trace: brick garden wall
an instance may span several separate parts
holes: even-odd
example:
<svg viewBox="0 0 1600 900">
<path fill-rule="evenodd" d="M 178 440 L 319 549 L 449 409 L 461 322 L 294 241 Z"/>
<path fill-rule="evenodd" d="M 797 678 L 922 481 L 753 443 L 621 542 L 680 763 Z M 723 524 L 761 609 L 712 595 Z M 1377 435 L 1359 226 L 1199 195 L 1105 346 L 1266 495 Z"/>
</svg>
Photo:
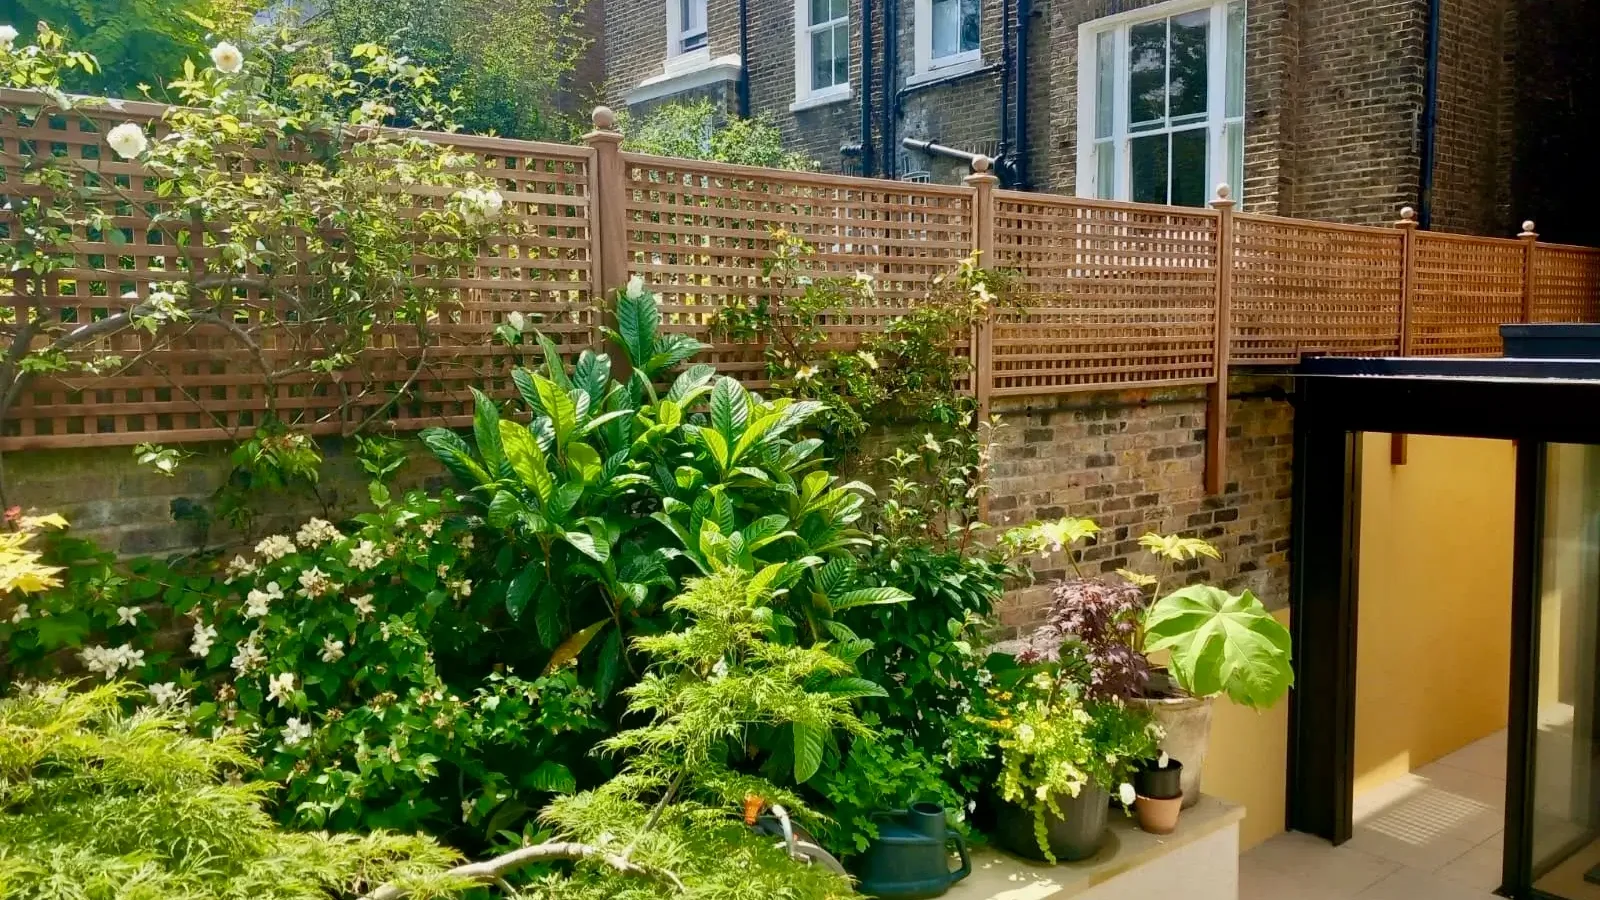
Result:
<svg viewBox="0 0 1600 900">
<path fill-rule="evenodd" d="M 991 473 L 990 518 L 998 526 L 1066 515 L 1091 517 L 1103 528 L 1102 538 L 1083 555 L 1090 575 L 1122 568 L 1146 569 L 1151 562 L 1136 543 L 1145 532 L 1184 532 L 1211 540 L 1222 552 L 1222 560 L 1196 562 L 1184 577 L 1256 592 L 1271 609 L 1287 606 L 1293 435 L 1288 378 L 1236 375 L 1230 386 L 1227 484 L 1223 493 L 1211 498 L 1204 490 L 1205 405 L 1203 388 L 1089 393 L 995 403 L 1004 425 L 997 437 Z M 1036 623 L 1049 597 L 1050 585 L 1070 572 L 1064 555 L 1034 561 L 1035 583 L 1014 592 L 1001 611 L 1001 626 L 1018 631 Z"/>
</svg>

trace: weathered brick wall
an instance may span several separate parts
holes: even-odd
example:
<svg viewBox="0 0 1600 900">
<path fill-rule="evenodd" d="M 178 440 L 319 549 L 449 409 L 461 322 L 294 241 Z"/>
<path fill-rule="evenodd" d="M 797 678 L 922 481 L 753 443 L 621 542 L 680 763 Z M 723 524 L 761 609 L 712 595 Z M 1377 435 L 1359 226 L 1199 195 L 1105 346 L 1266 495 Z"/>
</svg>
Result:
<svg viewBox="0 0 1600 900">
<path fill-rule="evenodd" d="M 1066 515 L 1093 518 L 1104 530 L 1100 539 L 1083 554 L 1090 574 L 1125 568 L 1146 569 L 1152 562 L 1136 543 L 1145 532 L 1183 533 L 1208 539 L 1220 549 L 1223 559 L 1193 564 L 1184 577 L 1256 592 L 1271 609 L 1287 606 L 1293 421 L 1286 379 L 1258 376 L 1235 376 L 1230 387 L 1227 484 L 1223 493 L 1212 498 L 1204 490 L 1205 399 L 1201 388 L 1072 394 L 995 403 L 1005 425 L 998 434 L 991 474 L 990 515 L 995 526 Z M 1013 593 L 1001 611 L 1002 627 L 1022 630 L 1036 623 L 1048 600 L 1051 584 L 1069 572 L 1065 555 L 1034 561 L 1036 583 Z"/>
<path fill-rule="evenodd" d="M 1437 127 L 1432 219 L 1433 229 L 1500 236 L 1515 233 L 1510 206 L 1510 172 L 1511 116 L 1507 106 L 1513 100 L 1506 88 L 1511 76 L 1510 0 L 1454 0 L 1441 5 Z"/>
<path fill-rule="evenodd" d="M 1600 204 L 1600 169 L 1593 164 L 1593 142 L 1590 136 L 1600 99 L 1593 87 L 1600 76 L 1600 55 L 1593 51 L 1594 36 L 1600 33 L 1600 4 L 1590 0 L 1518 0 L 1512 6 L 1515 16 L 1515 51 L 1510 73 L 1515 104 L 1513 114 L 1513 223 L 1532 218 L 1545 239 L 1569 243 L 1600 244 L 1600 219 L 1594 212 Z"/>
<path fill-rule="evenodd" d="M 124 555 L 173 553 L 232 546 L 245 538 L 218 522 L 203 530 L 187 512 L 207 505 L 232 472 L 232 444 L 207 444 L 184 448 L 195 455 L 184 462 L 174 476 L 164 476 L 137 464 L 129 447 L 21 451 L 6 454 L 7 502 L 37 513 L 60 512 L 78 535 L 92 538 L 104 548 Z M 337 520 L 369 508 L 366 477 L 353 454 L 354 444 L 331 440 L 323 443 L 325 462 L 315 496 L 302 491 L 257 494 L 255 535 L 295 528 L 308 517 L 331 514 Z M 442 470 L 418 442 L 410 442 L 415 451 L 393 485 L 396 492 L 420 485 L 439 486 Z"/>
</svg>

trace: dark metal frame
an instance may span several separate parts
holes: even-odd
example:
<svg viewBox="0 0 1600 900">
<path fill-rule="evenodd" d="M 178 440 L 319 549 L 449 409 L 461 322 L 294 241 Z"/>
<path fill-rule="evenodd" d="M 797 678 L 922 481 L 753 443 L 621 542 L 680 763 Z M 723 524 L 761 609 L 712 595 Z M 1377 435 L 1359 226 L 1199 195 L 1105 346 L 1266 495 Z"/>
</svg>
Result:
<svg viewBox="0 0 1600 900">
<path fill-rule="evenodd" d="M 1357 595 L 1362 431 L 1506 439 L 1518 441 L 1513 580 L 1512 653 L 1503 895 L 1540 898 L 1531 887 L 1530 835 L 1534 670 L 1537 664 L 1539 550 L 1543 525 L 1544 461 L 1546 442 L 1600 443 L 1600 362 L 1555 360 L 1347 359 L 1322 358 L 1305 360 L 1297 370 L 1291 625 L 1296 651 L 1296 688 L 1291 697 L 1287 827 L 1342 843 L 1351 836 L 1353 813 Z"/>
</svg>

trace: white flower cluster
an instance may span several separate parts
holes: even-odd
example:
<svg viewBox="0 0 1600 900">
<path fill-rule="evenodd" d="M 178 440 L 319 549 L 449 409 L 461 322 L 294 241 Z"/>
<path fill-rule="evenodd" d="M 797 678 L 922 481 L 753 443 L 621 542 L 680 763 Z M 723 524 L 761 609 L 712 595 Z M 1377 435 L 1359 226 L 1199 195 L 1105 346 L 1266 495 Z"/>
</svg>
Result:
<svg viewBox="0 0 1600 900">
<path fill-rule="evenodd" d="M 310 738 L 312 731 L 311 724 L 296 717 L 291 717 L 285 723 L 283 731 L 283 742 L 285 746 L 294 746 Z"/>
<path fill-rule="evenodd" d="M 14 624 L 19 623 L 24 620 L 31 617 L 31 613 L 29 605 L 25 603 L 18 603 L 11 616 L 10 621 Z"/>
<path fill-rule="evenodd" d="M 143 665 L 144 651 L 132 649 L 130 645 L 125 644 L 115 648 L 86 647 L 79 654 L 84 665 L 89 671 L 101 674 L 108 679 L 113 678 L 122 670 L 133 670 Z"/>
<path fill-rule="evenodd" d="M 342 535 L 337 528 L 327 521 L 319 518 L 311 518 L 298 530 L 295 539 L 301 547 L 319 547 L 326 543 L 340 539 Z"/>
<path fill-rule="evenodd" d="M 242 555 L 236 555 L 226 566 L 225 570 L 227 575 L 225 582 L 231 584 L 234 580 L 252 576 L 258 572 L 257 567 Z"/>
<path fill-rule="evenodd" d="M 184 705 L 188 694 L 187 690 L 180 688 L 173 682 L 167 682 L 149 685 L 148 691 L 152 700 L 160 707 L 176 708 Z"/>
<path fill-rule="evenodd" d="M 373 594 L 369 593 L 352 598 L 351 602 L 360 617 L 364 618 L 372 614 L 374 610 L 373 602 L 374 598 Z"/>
<path fill-rule="evenodd" d="M 349 556 L 349 566 L 358 571 L 367 571 L 379 565 L 383 559 L 383 555 L 375 543 L 370 540 L 362 540 L 355 546 L 351 548 Z"/>
<path fill-rule="evenodd" d="M 1132 806 L 1137 798 L 1136 790 L 1132 784 L 1125 782 L 1119 785 L 1118 791 L 1119 799 L 1124 806 Z"/>
<path fill-rule="evenodd" d="M 343 641 L 333 639 L 325 636 L 322 642 L 323 649 L 320 658 L 324 663 L 333 663 L 343 658 L 345 654 Z"/>
<path fill-rule="evenodd" d="M 267 699 L 277 702 L 281 706 L 285 706 L 293 698 L 295 691 L 295 677 L 293 673 L 286 672 L 268 677 Z"/>
<path fill-rule="evenodd" d="M 6 25 L 0 25 L 0 50 L 10 51 L 12 49 L 14 42 L 19 35 L 18 30 L 7 23 Z"/>
<path fill-rule="evenodd" d="M 218 632 L 213 626 L 197 623 L 193 633 L 192 641 L 189 647 L 190 652 L 197 657 L 203 658 L 207 655 L 214 644 Z"/>
<path fill-rule="evenodd" d="M 470 598 L 472 591 L 472 586 L 470 581 L 465 579 L 447 581 L 447 588 L 453 598 L 460 600 Z"/>
<path fill-rule="evenodd" d="M 252 633 L 245 641 L 236 646 L 237 651 L 230 664 L 237 674 L 241 676 L 265 664 L 266 657 L 257 643 L 257 633 Z"/>
<path fill-rule="evenodd" d="M 627 283 L 626 292 L 626 296 L 633 299 L 637 299 L 643 295 L 645 291 L 645 285 L 643 276 L 636 274 L 631 276 Z"/>
<path fill-rule="evenodd" d="M 314 566 L 312 568 L 301 573 L 298 580 L 301 587 L 301 594 L 308 598 L 315 598 L 333 591 L 337 586 L 331 577 Z"/>
<path fill-rule="evenodd" d="M 468 225 L 477 225 L 497 219 L 501 214 L 505 199 L 498 190 L 479 188 L 466 188 L 456 192 L 451 198 L 459 213 Z"/>
<path fill-rule="evenodd" d="M 255 548 L 255 552 L 269 562 L 276 561 L 294 552 L 298 549 L 293 541 L 287 535 L 271 535 L 260 541 Z"/>
<path fill-rule="evenodd" d="M 269 613 L 271 603 L 284 597 L 283 591 L 277 581 L 267 583 L 266 590 L 254 589 L 248 592 L 246 608 L 244 614 L 246 618 L 263 618 Z"/>
<path fill-rule="evenodd" d="M 134 624 L 140 616 L 141 611 L 138 607 L 120 606 L 117 610 L 119 624 Z"/>
</svg>

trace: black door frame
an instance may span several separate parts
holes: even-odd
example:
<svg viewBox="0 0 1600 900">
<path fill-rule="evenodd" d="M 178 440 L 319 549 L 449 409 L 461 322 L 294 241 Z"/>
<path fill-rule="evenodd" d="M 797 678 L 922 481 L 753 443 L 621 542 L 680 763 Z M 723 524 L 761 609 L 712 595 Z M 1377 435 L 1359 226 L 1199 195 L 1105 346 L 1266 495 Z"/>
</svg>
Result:
<svg viewBox="0 0 1600 900">
<path fill-rule="evenodd" d="M 1508 718 L 1509 750 L 1504 894 L 1531 897 L 1528 790 L 1531 773 L 1532 675 L 1537 662 L 1537 566 L 1542 516 L 1545 442 L 1600 444 L 1600 362 L 1551 360 L 1307 359 L 1296 371 L 1291 626 L 1295 650 L 1296 687 L 1291 695 L 1286 827 L 1342 843 L 1350 838 L 1353 825 L 1357 597 L 1362 432 L 1510 439 L 1518 445 L 1513 560 L 1511 702 Z"/>
</svg>

